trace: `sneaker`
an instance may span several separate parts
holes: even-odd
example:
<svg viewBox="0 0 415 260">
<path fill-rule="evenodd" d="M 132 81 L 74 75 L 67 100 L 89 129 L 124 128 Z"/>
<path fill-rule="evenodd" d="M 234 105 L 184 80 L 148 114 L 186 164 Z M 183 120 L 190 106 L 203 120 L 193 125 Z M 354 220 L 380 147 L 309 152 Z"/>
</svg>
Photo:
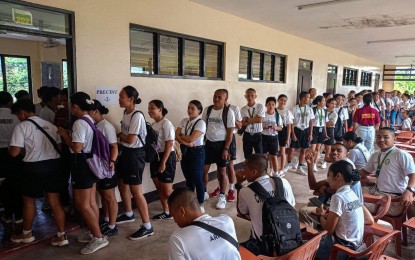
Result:
<svg viewBox="0 0 415 260">
<path fill-rule="evenodd" d="M 204 198 L 205 201 L 209 199 L 210 198 L 208 193 L 205 191 Z"/>
<path fill-rule="evenodd" d="M 234 202 L 236 199 L 234 194 L 234 190 L 229 190 L 227 198 L 228 203 L 229 202 Z"/>
<path fill-rule="evenodd" d="M 210 198 L 215 197 L 217 197 L 220 192 L 219 186 L 218 188 L 216 188 L 213 192 L 209 194 Z"/>
<path fill-rule="evenodd" d="M 290 163 L 286 165 L 282 171 L 285 173 L 289 170 L 293 168 L 292 167 L 291 163 Z"/>
<path fill-rule="evenodd" d="M 152 219 L 155 220 L 173 219 L 172 215 L 170 214 L 165 213 L 167 212 L 163 212 L 154 216 L 153 217 Z"/>
<path fill-rule="evenodd" d="M 58 247 L 62 246 L 70 244 L 69 243 L 68 239 L 67 238 L 66 234 L 65 234 L 61 236 L 60 237 L 56 236 L 51 240 L 51 245 L 54 246 L 60 246 Z"/>
<path fill-rule="evenodd" d="M 217 201 L 216 208 L 219 209 L 225 209 L 226 205 L 226 198 L 224 194 L 219 194 L 218 203 Z"/>
<path fill-rule="evenodd" d="M 102 234 L 105 236 L 110 237 L 118 234 L 118 230 L 116 226 L 112 229 L 110 227 L 106 226 L 102 231 Z"/>
<path fill-rule="evenodd" d="M 296 171 L 296 173 L 301 175 L 306 176 L 308 175 L 307 172 L 305 172 L 302 166 L 299 166 Z"/>
<path fill-rule="evenodd" d="M 106 247 L 109 243 L 108 239 L 104 236 L 102 239 L 96 238 L 92 238 L 92 241 L 85 246 L 81 251 L 81 254 L 85 254 L 84 255 L 93 253 L 102 248 Z"/>
<path fill-rule="evenodd" d="M 125 213 L 120 215 L 119 215 L 116 220 L 116 224 L 120 224 L 129 222 L 133 222 L 135 221 L 135 217 L 134 214 L 130 217 L 128 217 Z"/>
<path fill-rule="evenodd" d="M 276 176 L 281 178 L 285 177 L 285 174 L 283 170 L 281 170 L 277 172 L 276 175 Z"/>
<path fill-rule="evenodd" d="M 205 211 L 204 204 L 200 204 L 200 209 L 203 214 L 205 213 Z"/>
<path fill-rule="evenodd" d="M 130 234 L 129 239 L 135 241 L 135 240 L 139 240 L 146 237 L 150 236 L 154 234 L 153 229 L 154 228 L 148 229 L 150 230 L 146 229 L 142 224 L 140 228 L 140 229 L 131 235 Z"/>
<path fill-rule="evenodd" d="M 299 164 L 297 163 L 291 163 L 292 167 L 292 169 L 297 169 Z"/>
<path fill-rule="evenodd" d="M 327 167 L 327 162 L 324 161 L 321 166 L 322 169 L 326 169 Z"/>
<path fill-rule="evenodd" d="M 93 238 L 89 231 L 87 231 L 78 236 L 78 241 L 82 243 L 89 243 L 91 242 Z"/>
<path fill-rule="evenodd" d="M 11 241 L 15 243 L 30 243 L 34 241 L 35 241 L 35 237 L 33 236 L 32 232 L 27 233 L 26 235 L 22 233 L 18 234 L 13 234 L 11 237 Z"/>
<path fill-rule="evenodd" d="M 99 226 L 101 230 L 103 230 L 108 226 L 109 222 L 105 221 L 106 220 L 102 220 L 99 222 Z"/>
<path fill-rule="evenodd" d="M 318 172 L 317 166 L 315 163 L 313 166 L 313 172 Z"/>
</svg>

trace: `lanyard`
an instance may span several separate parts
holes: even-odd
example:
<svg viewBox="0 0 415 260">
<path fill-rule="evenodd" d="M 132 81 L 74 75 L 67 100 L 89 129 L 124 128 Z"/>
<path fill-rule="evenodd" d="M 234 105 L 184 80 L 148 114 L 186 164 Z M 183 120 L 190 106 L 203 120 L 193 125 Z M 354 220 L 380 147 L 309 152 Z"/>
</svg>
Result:
<svg viewBox="0 0 415 260">
<path fill-rule="evenodd" d="M 298 105 L 298 106 L 300 110 L 301 122 L 304 123 L 305 123 L 305 117 L 307 108 L 306 104 L 304 107 L 304 111 L 303 112 L 300 105 Z"/>
<path fill-rule="evenodd" d="M 378 165 L 376 171 L 376 177 L 378 178 L 382 167 L 384 162 L 385 162 L 385 160 L 390 153 L 395 149 L 395 147 L 393 148 L 387 152 L 385 156 L 381 162 L 380 163 L 381 153 L 379 154 L 378 159 Z"/>
<path fill-rule="evenodd" d="M 317 113 L 319 118 L 319 122 L 320 128 L 322 126 L 322 122 L 323 114 L 322 109 L 318 109 L 317 107 Z"/>
<path fill-rule="evenodd" d="M 189 124 L 191 125 L 188 124 L 190 123 L 190 119 L 186 124 L 185 129 L 185 135 L 187 136 L 188 135 L 188 131 L 191 129 L 193 124 Z M 188 125 L 190 126 L 188 128 Z"/>
<path fill-rule="evenodd" d="M 255 107 L 254 107 L 252 111 L 252 115 L 249 109 L 248 107 L 248 113 L 251 119 L 252 118 L 254 117 Z"/>
</svg>

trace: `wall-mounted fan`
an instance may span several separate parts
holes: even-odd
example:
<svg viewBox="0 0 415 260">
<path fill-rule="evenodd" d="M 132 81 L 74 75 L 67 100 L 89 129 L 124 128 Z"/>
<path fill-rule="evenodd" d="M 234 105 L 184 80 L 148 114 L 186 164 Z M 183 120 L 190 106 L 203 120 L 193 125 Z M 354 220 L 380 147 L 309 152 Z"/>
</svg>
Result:
<svg viewBox="0 0 415 260">
<path fill-rule="evenodd" d="M 41 43 L 41 46 L 45 48 L 51 48 L 58 47 L 60 45 L 58 41 L 56 39 L 52 38 L 47 38 L 47 40 Z"/>
</svg>

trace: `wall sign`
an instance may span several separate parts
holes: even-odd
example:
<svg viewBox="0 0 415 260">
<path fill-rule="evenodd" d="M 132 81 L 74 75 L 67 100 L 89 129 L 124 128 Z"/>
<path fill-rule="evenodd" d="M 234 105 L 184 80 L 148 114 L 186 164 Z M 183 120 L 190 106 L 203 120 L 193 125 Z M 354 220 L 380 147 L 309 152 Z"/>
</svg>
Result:
<svg viewBox="0 0 415 260">
<path fill-rule="evenodd" d="M 114 105 L 118 104 L 118 100 L 119 96 L 118 93 L 119 93 L 117 88 L 113 87 L 97 87 L 96 90 L 96 99 L 102 103 L 104 105 Z"/>
<path fill-rule="evenodd" d="M 28 25 L 32 26 L 33 24 L 33 19 L 32 14 L 28 11 L 12 8 L 13 21 L 18 24 Z"/>
</svg>

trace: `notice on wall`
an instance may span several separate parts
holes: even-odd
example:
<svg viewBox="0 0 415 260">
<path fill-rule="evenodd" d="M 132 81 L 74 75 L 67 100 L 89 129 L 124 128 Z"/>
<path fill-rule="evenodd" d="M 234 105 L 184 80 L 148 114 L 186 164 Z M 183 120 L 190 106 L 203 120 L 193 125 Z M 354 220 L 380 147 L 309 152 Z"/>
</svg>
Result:
<svg viewBox="0 0 415 260">
<path fill-rule="evenodd" d="M 114 105 L 118 104 L 118 100 L 119 96 L 118 93 L 119 93 L 117 88 L 113 87 L 97 87 L 96 90 L 96 95 L 95 99 L 96 99 L 102 103 L 104 105 Z"/>
</svg>

